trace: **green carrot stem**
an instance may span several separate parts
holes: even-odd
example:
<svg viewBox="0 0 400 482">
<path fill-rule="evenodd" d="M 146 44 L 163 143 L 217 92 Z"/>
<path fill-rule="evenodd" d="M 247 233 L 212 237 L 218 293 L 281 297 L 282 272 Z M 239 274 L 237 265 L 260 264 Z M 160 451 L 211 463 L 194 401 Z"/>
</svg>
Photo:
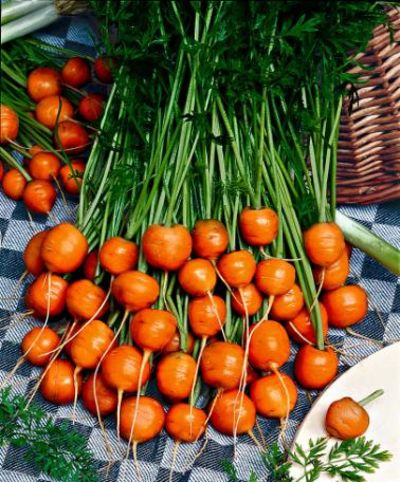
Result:
<svg viewBox="0 0 400 482">
<path fill-rule="evenodd" d="M 288 108 L 286 103 L 284 97 L 280 97 L 280 103 L 283 111 L 285 115 L 285 121 L 289 132 L 291 137 L 291 142 L 295 148 L 295 152 L 302 168 L 306 182 L 306 184 L 312 195 L 314 195 L 314 186 L 309 173 L 309 169 L 306 163 L 306 159 L 303 150 L 301 141 L 299 138 L 299 134 L 296 132 L 288 114 Z M 280 119 L 281 115 L 278 111 L 278 108 L 274 99 L 271 100 L 274 114 L 274 120 L 278 127 L 281 139 L 283 140 L 286 147 L 288 148 L 289 142 L 286 135 L 286 131 L 283 127 Z"/>
<path fill-rule="evenodd" d="M 231 125 L 224 107 L 220 96 L 217 96 L 216 101 L 221 114 L 222 119 L 232 144 L 232 148 L 235 155 L 235 158 L 243 181 L 246 183 L 250 199 L 253 206 L 256 206 L 257 203 L 253 188 L 252 187 L 246 174 L 243 160 Z"/>
<path fill-rule="evenodd" d="M 9 166 L 18 170 L 29 183 L 32 179 L 30 175 L 27 172 L 22 166 L 22 165 L 17 162 L 11 154 L 2 147 L 0 147 L 0 158 L 4 160 Z"/>
<path fill-rule="evenodd" d="M 321 188 L 319 178 L 319 172 L 318 168 L 314 142 L 311 135 L 309 142 L 309 151 L 310 159 L 312 174 L 312 179 L 315 196 L 317 203 L 321 203 L 320 202 L 321 198 Z M 302 95 L 304 107 L 308 109 L 308 104 L 306 92 L 305 88 L 302 88 Z M 318 204 L 318 208 L 320 207 Z"/>
<path fill-rule="evenodd" d="M 380 389 L 373 392 L 369 395 L 358 402 L 359 405 L 364 406 L 375 400 L 380 397 L 384 394 L 384 390 L 382 389 Z"/>
<path fill-rule="evenodd" d="M 174 210 L 176 205 L 177 199 L 183 185 L 190 162 L 195 150 L 199 137 L 198 133 L 191 149 L 191 154 L 188 153 L 191 129 L 192 131 L 192 122 L 184 122 L 182 129 L 181 136 L 178 149 L 176 169 L 178 179 L 175 180 L 173 187 L 166 217 L 166 223 L 167 225 L 171 223 Z M 189 87 L 188 96 L 185 112 L 191 112 L 194 107 L 195 97 L 195 77 L 193 76 Z"/>
<path fill-rule="evenodd" d="M 336 111 L 334 115 L 333 124 L 331 127 L 331 131 L 328 142 L 327 157 L 322 174 L 323 178 L 320 207 L 319 217 L 319 221 L 322 222 L 326 221 L 327 191 L 329 176 L 331 172 L 331 163 L 336 165 L 335 158 L 336 160 L 336 149 L 339 125 L 340 117 L 342 106 L 342 99 L 341 97 L 336 107 Z"/>
<path fill-rule="evenodd" d="M 296 270 L 298 275 L 300 285 L 304 294 L 306 304 L 309 309 L 314 305 L 311 315 L 311 320 L 316 336 L 317 346 L 319 350 L 324 350 L 324 339 L 322 327 L 322 322 L 319 304 L 314 302 L 316 297 L 316 293 L 315 284 L 311 268 L 304 251 L 301 229 L 289 194 L 283 178 L 282 173 L 278 170 L 276 191 L 282 196 L 282 208 L 286 218 L 284 225 L 285 238 L 291 253 L 294 258 L 301 258 L 301 261 L 295 261 Z"/>
<path fill-rule="evenodd" d="M 19 75 L 14 71 L 10 68 L 8 66 L 4 61 L 1 61 L 1 70 L 3 71 L 12 79 L 18 84 L 23 87 L 26 87 L 26 82 L 24 78 Z M 2 52 L 3 56 L 8 54 Z"/>
</svg>

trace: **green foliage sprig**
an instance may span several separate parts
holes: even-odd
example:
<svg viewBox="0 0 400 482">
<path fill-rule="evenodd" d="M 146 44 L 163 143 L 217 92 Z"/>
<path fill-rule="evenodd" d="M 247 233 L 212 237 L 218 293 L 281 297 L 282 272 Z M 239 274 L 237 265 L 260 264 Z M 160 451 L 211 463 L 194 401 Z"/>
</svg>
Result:
<svg viewBox="0 0 400 482">
<path fill-rule="evenodd" d="M 351 440 L 336 442 L 329 452 L 327 446 L 328 440 L 325 436 L 314 440 L 310 439 L 306 448 L 297 443 L 292 451 L 284 452 L 277 443 L 272 444 L 262 455 L 262 459 L 269 474 L 275 482 L 316 482 L 323 473 L 342 482 L 364 482 L 366 474 L 374 473 L 381 463 L 391 460 L 392 455 L 389 451 L 381 449 L 380 445 L 363 437 Z M 223 467 L 231 482 L 235 482 L 239 480 L 234 466 L 229 461 L 223 461 Z M 301 468 L 302 474 L 295 478 L 290 474 L 294 463 Z M 252 472 L 249 482 L 257 482 L 256 476 Z"/>
<path fill-rule="evenodd" d="M 95 482 L 99 480 L 93 462 L 93 457 L 87 446 L 87 441 L 77 430 L 73 430 L 67 423 L 56 424 L 42 409 L 32 404 L 26 409 L 26 401 L 22 395 L 11 396 L 11 387 L 7 387 L 0 392 L 0 448 L 8 445 L 26 449 L 26 458 L 34 464 L 38 470 L 62 482 Z"/>
</svg>

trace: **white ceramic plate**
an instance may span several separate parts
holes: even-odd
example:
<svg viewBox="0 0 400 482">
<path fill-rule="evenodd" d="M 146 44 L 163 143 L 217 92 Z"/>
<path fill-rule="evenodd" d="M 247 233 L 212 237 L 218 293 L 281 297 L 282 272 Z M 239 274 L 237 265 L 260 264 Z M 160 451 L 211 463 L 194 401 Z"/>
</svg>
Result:
<svg viewBox="0 0 400 482">
<path fill-rule="evenodd" d="M 324 422 L 326 411 L 332 402 L 345 396 L 349 396 L 356 400 L 360 400 L 379 388 L 383 389 L 385 393 L 366 407 L 370 416 L 370 425 L 365 435 L 367 439 L 371 439 L 380 444 L 382 448 L 390 451 L 393 455 L 392 461 L 381 464 L 376 473 L 365 477 L 368 482 L 391 482 L 400 481 L 400 341 L 375 353 L 348 370 L 321 394 L 302 423 L 296 435 L 294 442 L 306 446 L 310 438 L 314 439 L 326 435 L 324 428 Z M 331 482 L 335 480 L 324 474 L 319 480 L 323 482 Z M 293 467 L 293 475 L 300 476 L 301 472 L 298 467 Z M 329 447 L 336 441 L 332 439 L 328 443 Z"/>
</svg>

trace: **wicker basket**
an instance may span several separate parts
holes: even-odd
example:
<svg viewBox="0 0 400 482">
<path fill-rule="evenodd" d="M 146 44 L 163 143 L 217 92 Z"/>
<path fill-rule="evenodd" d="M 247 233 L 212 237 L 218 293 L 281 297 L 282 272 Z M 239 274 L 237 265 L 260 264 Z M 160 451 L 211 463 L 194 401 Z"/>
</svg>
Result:
<svg viewBox="0 0 400 482">
<path fill-rule="evenodd" d="M 388 11 L 393 25 L 394 42 L 391 42 L 390 34 L 385 26 L 377 27 L 365 53 L 358 56 L 360 63 L 369 66 L 371 70 L 364 70 L 359 67 L 352 68 L 351 72 L 360 73 L 364 83 L 357 91 L 357 101 L 350 107 L 349 102 L 344 105 L 339 136 L 337 178 L 337 203 L 372 203 L 400 199 L 400 9 L 392 9 Z"/>
</svg>

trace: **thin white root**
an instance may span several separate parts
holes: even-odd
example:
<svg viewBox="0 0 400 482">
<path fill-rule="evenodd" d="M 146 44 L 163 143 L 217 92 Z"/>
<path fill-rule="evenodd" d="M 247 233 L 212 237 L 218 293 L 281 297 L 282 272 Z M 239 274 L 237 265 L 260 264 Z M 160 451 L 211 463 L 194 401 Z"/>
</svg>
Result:
<svg viewBox="0 0 400 482">
<path fill-rule="evenodd" d="M 216 403 L 223 392 L 223 389 L 218 389 L 213 401 L 206 419 L 204 423 L 204 426 L 208 426 L 207 425 L 210 419 L 215 408 Z M 201 435 L 201 430 L 198 436 L 194 442 L 197 442 L 199 439 Z"/>
<path fill-rule="evenodd" d="M 62 350 L 63 349 L 59 349 L 59 351 L 54 353 L 50 361 L 46 367 L 45 368 L 40 377 L 36 383 L 33 387 L 29 397 L 27 401 L 26 408 L 28 408 L 40 387 L 41 384 L 45 376 L 53 364 L 54 362 L 58 357 Z"/>
<path fill-rule="evenodd" d="M 12 292 L 12 295 L 15 295 L 18 289 L 21 285 L 25 279 L 30 273 L 29 274 L 28 270 L 25 270 L 17 281 L 17 282 Z"/>
<path fill-rule="evenodd" d="M 138 482 L 142 482 L 142 477 L 139 464 L 137 453 L 137 449 L 138 443 L 136 442 L 135 441 L 132 445 L 133 457 L 134 459 L 135 467 L 138 479 Z"/>
<path fill-rule="evenodd" d="M 52 354 L 52 356 L 48 364 L 43 371 L 41 375 L 36 383 L 33 387 L 29 398 L 26 405 L 26 408 L 28 408 L 33 399 L 37 392 L 43 379 L 48 371 L 50 369 L 54 362 L 58 357 L 62 350 L 62 349 L 59 344 L 58 350 Z M 68 331 L 68 326 L 67 328 L 63 335 L 61 339 L 61 343 L 67 335 Z"/>
<path fill-rule="evenodd" d="M 205 433 L 205 437 L 204 442 L 201 448 L 196 455 L 193 460 L 193 465 L 195 461 L 202 455 L 206 448 L 209 440 L 208 436 L 208 432 L 206 429 Z"/>
<path fill-rule="evenodd" d="M 310 316 L 311 314 L 313 309 L 318 301 L 318 299 L 322 290 L 324 281 L 325 279 L 326 270 L 324 267 L 321 274 L 321 277 L 316 294 L 312 303 L 309 310 Z"/>
<path fill-rule="evenodd" d="M 185 461 L 183 463 L 183 467 L 185 467 L 184 472 L 187 472 L 193 465 L 196 461 L 203 453 L 207 446 L 209 440 L 208 436 L 208 432 L 206 429 L 205 434 L 204 443 L 200 449 L 189 463 L 188 462 L 188 457 L 187 457 L 189 454 L 185 457 Z M 195 443 L 199 440 L 200 436 L 198 436 L 194 442 Z M 201 434 L 201 429 L 200 432 Z"/>
<path fill-rule="evenodd" d="M 346 356 L 346 357 L 355 359 L 360 360 L 366 357 L 363 357 L 365 356 L 353 354 L 345 351 L 338 348 L 333 348 L 333 350 L 341 355 Z"/>
<path fill-rule="evenodd" d="M 175 464 L 176 462 L 177 454 L 180 443 L 179 441 L 175 441 L 172 455 L 172 459 L 170 471 L 169 476 L 169 482 L 173 482 L 173 477 Z"/>
<path fill-rule="evenodd" d="M 18 150 L 19 149 L 27 152 L 28 154 L 30 148 L 23 146 L 15 141 L 10 139 L 7 139 L 7 142 L 13 146 Z"/>
<path fill-rule="evenodd" d="M 193 413 L 193 401 L 195 389 L 198 377 L 199 369 L 201 360 L 206 344 L 208 337 L 204 336 L 203 335 L 202 339 L 199 353 L 197 358 L 195 372 L 189 399 L 190 403 L 190 423 L 191 425 L 190 430 L 192 433 Z"/>
<path fill-rule="evenodd" d="M 74 398 L 72 416 L 72 424 L 75 424 L 76 418 L 76 409 L 78 397 L 79 388 L 78 385 L 78 376 L 81 370 L 81 368 L 77 366 L 76 365 L 73 376 L 74 386 Z"/>
<path fill-rule="evenodd" d="M 223 338 L 226 343 L 227 339 L 224 331 L 223 324 L 221 320 L 214 300 L 212 295 L 210 291 L 207 291 L 207 295 L 209 298 L 218 321 Z"/>
<path fill-rule="evenodd" d="M 293 321 L 289 321 L 288 323 L 292 329 L 305 343 L 310 345 L 313 346 L 313 345 L 310 340 L 309 340 L 305 337 L 302 334 L 296 327 L 292 322 Z"/>
<path fill-rule="evenodd" d="M 17 371 L 23 364 L 25 361 L 25 357 L 23 356 L 21 356 L 17 361 L 15 365 L 12 370 L 11 370 L 3 380 L 3 381 L 0 385 L 0 390 L 1 390 L 7 385 L 8 385 L 11 380 Z"/>
<path fill-rule="evenodd" d="M 249 315 L 246 301 L 241 288 L 239 288 L 239 292 L 241 300 L 242 305 L 245 311 L 245 331 L 246 335 L 245 338 L 246 340 L 244 356 L 240 380 L 239 385 L 238 393 L 235 399 L 234 420 L 234 430 L 233 434 L 234 440 L 234 454 L 236 450 L 237 436 L 237 432 L 240 420 L 241 410 L 243 404 L 245 391 L 247 383 L 247 370 L 249 353 L 250 339 Z M 236 408 L 237 401 L 240 396 L 240 403 L 238 411 Z"/>
<path fill-rule="evenodd" d="M 256 427 L 261 440 L 261 443 L 263 447 L 266 447 L 267 443 L 262 430 L 261 429 L 258 418 L 256 418 Z"/>
<path fill-rule="evenodd" d="M 262 245 L 259 249 L 259 250 L 263 257 L 264 257 L 267 259 L 277 259 L 285 261 L 300 261 L 304 258 L 285 258 L 275 257 L 268 254 L 265 250 L 263 246 Z"/>
<path fill-rule="evenodd" d="M 285 416 L 281 422 L 281 426 L 279 434 L 279 440 L 280 438 L 285 446 L 287 444 L 286 435 L 287 424 L 289 419 L 290 409 L 290 395 L 287 387 L 280 372 L 276 367 L 272 365 L 271 370 L 277 377 L 280 383 L 285 395 L 286 401 L 286 407 Z"/>
<path fill-rule="evenodd" d="M 65 210 L 67 214 L 70 219 L 73 219 L 73 213 L 69 207 L 68 204 L 64 191 L 59 181 L 56 176 L 52 175 L 53 179 L 60 193 L 63 205 Z"/>
<path fill-rule="evenodd" d="M 234 294 L 232 289 L 225 279 L 224 279 L 217 266 L 217 264 L 214 259 L 213 261 L 211 261 L 213 265 L 218 277 L 222 282 L 225 286 L 228 291 L 234 299 L 238 302 L 240 302 L 239 301 Z"/>
<path fill-rule="evenodd" d="M 26 210 L 27 216 L 29 221 L 29 225 L 33 233 L 35 234 L 35 226 L 34 221 L 30 212 L 27 208 Z"/>
<path fill-rule="evenodd" d="M 168 271 L 164 271 L 163 275 L 161 291 L 161 297 L 163 304 L 164 309 L 169 309 L 166 297 L 166 289 L 168 281 Z"/>
<path fill-rule="evenodd" d="M 54 213 L 55 212 L 49 211 L 47 214 L 50 219 L 54 225 L 60 224 L 60 221 Z"/>
<path fill-rule="evenodd" d="M 101 431 L 107 453 L 108 461 L 107 468 L 108 466 L 107 473 L 111 466 L 113 459 L 113 452 L 111 444 L 101 416 L 99 405 L 96 388 L 95 381 L 93 379 L 93 395 L 95 403 L 96 410 L 96 414 Z"/>
<path fill-rule="evenodd" d="M 273 295 L 269 297 L 267 310 L 266 311 L 265 313 L 257 324 L 256 326 L 264 321 L 268 320 L 270 312 L 272 308 L 273 303 L 275 299 L 275 295 Z"/>
<path fill-rule="evenodd" d="M 19 316 L 16 316 L 12 323 L 9 323 L 7 326 L 0 328 L 0 331 L 4 331 L 8 330 L 12 327 L 17 325 L 25 321 L 26 318 L 33 314 L 33 313 L 34 312 L 31 311 L 24 313 Z M 7 320 L 11 320 L 13 315 L 10 315 L 1 319 L 0 318 L 0 322 L 6 321 Z"/>
<path fill-rule="evenodd" d="M 264 452 L 265 450 L 265 449 L 261 443 L 259 442 L 254 433 L 253 430 L 250 430 L 247 432 L 249 436 L 254 442 L 261 452 Z"/>
<path fill-rule="evenodd" d="M 139 411 L 139 407 L 141 392 L 141 387 L 143 379 L 143 375 L 144 369 L 152 353 L 146 349 L 143 353 L 142 361 L 140 369 L 138 381 L 138 385 L 136 397 L 135 409 L 129 436 L 128 447 L 125 458 L 127 459 L 129 456 L 129 448 L 132 442 L 134 431 L 134 427 L 135 427 Z"/>
<path fill-rule="evenodd" d="M 385 342 L 371 338 L 356 332 L 351 328 L 347 326 L 346 330 L 349 334 L 353 336 L 364 340 L 376 345 L 380 347 L 383 347 Z"/>
<path fill-rule="evenodd" d="M 372 297 L 365 288 L 364 288 L 366 292 L 368 300 L 370 303 L 377 316 L 377 317 L 380 322 L 382 327 L 385 328 L 385 324 L 384 322 L 379 308 L 372 298 Z M 350 276 L 354 277 L 360 284 L 362 280 L 360 276 L 350 270 Z"/>
<path fill-rule="evenodd" d="M 94 374 L 93 381 L 94 387 L 96 386 L 98 373 L 100 369 L 102 362 L 109 352 L 114 343 L 117 339 L 129 315 L 129 311 L 126 309 L 122 320 L 119 327 L 110 343 L 107 348 L 102 355 L 95 369 Z M 117 431 L 118 437 L 120 440 L 119 425 L 120 405 L 121 405 L 123 392 L 120 395 L 120 389 L 118 392 L 118 397 L 117 420 Z M 97 412 L 99 409 L 97 402 L 97 399 L 95 399 L 96 407 Z"/>
<path fill-rule="evenodd" d="M 117 427 L 117 434 L 118 440 L 121 440 L 120 431 L 120 425 L 121 409 L 123 394 L 123 390 L 118 390 L 117 394 L 118 398 L 117 405 L 117 421 L 116 419 Z M 129 450 L 129 446 L 128 444 L 128 448 Z"/>
</svg>

